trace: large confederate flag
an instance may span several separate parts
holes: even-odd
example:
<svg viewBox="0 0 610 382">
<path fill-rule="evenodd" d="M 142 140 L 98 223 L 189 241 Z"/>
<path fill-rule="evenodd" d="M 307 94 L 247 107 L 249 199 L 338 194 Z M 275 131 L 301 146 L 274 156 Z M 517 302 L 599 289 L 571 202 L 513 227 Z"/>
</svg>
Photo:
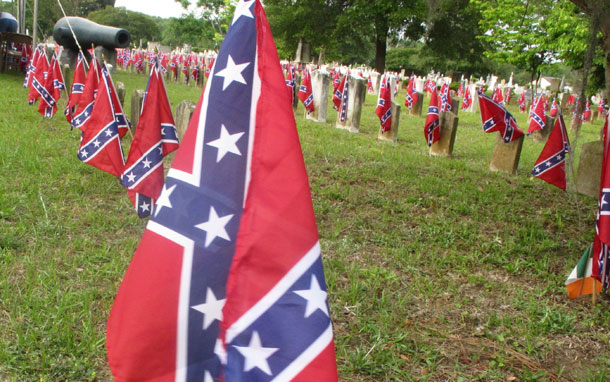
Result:
<svg viewBox="0 0 610 382">
<path fill-rule="evenodd" d="M 309 188 L 292 109 L 286 99 L 286 88 L 275 46 L 260 1 L 242 1 L 237 4 L 234 17 L 218 55 L 216 63 L 174 161 L 153 214 L 120 287 L 107 324 L 108 360 L 116 381 L 195 382 L 227 381 L 337 381 L 336 361 L 317 231 Z"/>
</svg>

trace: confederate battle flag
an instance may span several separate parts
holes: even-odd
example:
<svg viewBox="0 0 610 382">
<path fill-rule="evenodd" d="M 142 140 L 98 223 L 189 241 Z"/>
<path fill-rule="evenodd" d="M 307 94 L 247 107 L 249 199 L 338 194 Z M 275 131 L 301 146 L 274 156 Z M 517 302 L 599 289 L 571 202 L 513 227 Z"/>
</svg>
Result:
<svg viewBox="0 0 610 382">
<path fill-rule="evenodd" d="M 561 114 L 559 114 L 552 131 L 540 155 L 535 164 L 532 174 L 537 177 L 565 191 L 566 189 L 566 179 L 565 166 L 566 154 L 570 152 L 570 146 L 567 132 L 563 118 Z"/>
<path fill-rule="evenodd" d="M 391 121 L 392 117 L 391 110 L 391 98 L 392 100 L 390 77 L 386 73 L 381 79 L 380 88 L 376 110 L 376 113 L 380 119 L 381 129 L 381 133 L 386 132 L 390 130 L 391 126 Z"/>
<path fill-rule="evenodd" d="M 425 135 L 427 142 L 428 146 L 431 146 L 432 144 L 440 139 L 440 128 L 439 113 L 438 98 L 436 88 L 431 94 L 431 98 L 429 106 L 425 123 Z"/>
<path fill-rule="evenodd" d="M 505 143 L 521 138 L 524 134 L 519 128 L 514 118 L 504 107 L 493 100 L 480 91 L 479 91 L 478 96 L 483 128 L 484 132 L 491 132 L 498 131 Z"/>
<path fill-rule="evenodd" d="M 298 92 L 297 96 L 301 101 L 305 107 L 308 114 L 314 111 L 313 93 L 312 92 L 311 76 L 309 70 L 305 69 L 303 72 L 303 77 L 301 85 Z"/>
<path fill-rule="evenodd" d="M 164 181 L 163 158 L 178 148 L 178 139 L 173 118 L 162 75 L 160 73 L 160 64 L 156 63 L 152 67 L 146 90 L 141 113 L 133 140 L 130 147 L 128 159 L 121 177 L 121 184 L 127 188 L 129 197 L 140 218 L 150 216 L 156 200 L 161 192 Z"/>
<path fill-rule="evenodd" d="M 338 379 L 325 281 L 311 196 L 292 108 L 286 101 L 286 87 L 273 39 L 260 0 L 241 1 L 237 4 L 233 20 L 219 51 L 216 63 L 169 172 L 151 218 L 120 287 L 107 324 L 107 351 L 109 363 L 116 382 L 139 381 L 171 382 L 254 381 L 303 381 L 334 382 Z"/>
</svg>

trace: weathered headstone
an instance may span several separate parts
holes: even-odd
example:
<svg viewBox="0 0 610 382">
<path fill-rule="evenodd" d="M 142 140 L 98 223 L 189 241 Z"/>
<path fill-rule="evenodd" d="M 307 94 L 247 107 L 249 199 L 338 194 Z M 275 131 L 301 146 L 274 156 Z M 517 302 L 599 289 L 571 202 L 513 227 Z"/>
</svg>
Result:
<svg viewBox="0 0 610 382">
<path fill-rule="evenodd" d="M 531 138 L 532 137 L 534 141 L 539 142 L 546 142 L 546 141 L 550 135 L 555 123 L 555 119 L 549 116 L 548 115 L 546 120 L 545 127 L 546 128 L 539 130 L 535 130 L 535 131 L 531 133 Z"/>
<path fill-rule="evenodd" d="M 415 90 L 419 93 L 423 93 L 424 91 L 425 80 L 424 79 L 420 77 L 416 77 L 415 82 Z"/>
<path fill-rule="evenodd" d="M 319 122 L 325 123 L 327 118 L 328 98 L 330 83 L 330 76 L 328 72 L 324 72 L 316 70 L 311 73 L 312 87 L 312 92 L 314 100 L 314 110 L 312 113 L 308 114 L 306 118 Z"/>
<path fill-rule="evenodd" d="M 581 147 L 581 151 L 578 170 L 576 177 L 576 186 L 577 192 L 586 195 L 596 198 L 599 197 L 601 176 L 601 169 L 603 158 L 603 141 L 594 141 L 592 142 L 584 143 Z"/>
<path fill-rule="evenodd" d="M 117 53 L 116 49 L 110 49 L 103 47 L 102 48 L 102 52 L 106 63 L 111 65 L 113 67 L 109 68 L 109 69 L 111 73 L 116 73 L 117 61 Z"/>
<path fill-rule="evenodd" d="M 69 65 L 70 68 L 75 68 L 78 55 L 78 52 L 75 51 L 71 49 L 64 49 L 60 52 L 59 59 L 58 57 L 59 62 L 62 66 Z"/>
<path fill-rule="evenodd" d="M 471 97 L 471 101 L 472 99 L 470 106 L 465 110 L 463 111 L 468 112 L 478 112 L 479 110 L 479 100 L 477 91 L 478 87 L 475 83 L 471 83 L 469 86 L 469 90 Z"/>
<path fill-rule="evenodd" d="M 511 174 L 515 174 L 517 170 L 524 139 L 522 137 L 506 144 L 500 135 L 498 133 L 496 141 L 493 151 L 490 166 L 491 171 L 499 171 Z"/>
<path fill-rule="evenodd" d="M 359 132 L 360 121 L 362 106 L 363 105 L 366 93 L 366 81 L 362 78 L 357 78 L 349 75 L 346 86 L 349 86 L 348 93 L 347 112 L 345 121 L 341 122 L 339 116 L 337 117 L 336 127 L 339 128 L 348 130 L 353 133 Z"/>
<path fill-rule="evenodd" d="M 142 107 L 145 91 L 140 89 L 136 89 L 132 94 L 131 101 L 130 120 L 132 124 L 135 133 L 136 126 L 137 127 Z"/>
<path fill-rule="evenodd" d="M 440 139 L 433 144 L 432 145 L 429 150 L 429 155 L 440 156 L 451 156 L 452 154 L 453 148 L 455 141 L 458 124 L 459 119 L 456 114 L 450 111 L 440 113 Z"/>
<path fill-rule="evenodd" d="M 424 93 L 417 92 L 418 97 L 417 101 L 413 104 L 411 109 L 409 109 L 409 115 L 412 116 L 421 116 L 422 114 L 423 105 L 424 97 Z"/>
<path fill-rule="evenodd" d="M 457 115 L 460 107 L 460 102 L 459 98 L 455 97 L 452 97 L 451 100 L 451 107 L 452 107 L 451 111 L 455 114 Z"/>
<path fill-rule="evenodd" d="M 65 64 L 66 65 L 62 65 L 62 74 L 64 79 L 65 85 L 65 96 L 66 94 L 65 100 L 67 100 L 68 96 L 71 92 L 73 76 L 73 71 L 69 65 Z"/>
<path fill-rule="evenodd" d="M 126 92 L 125 86 L 123 82 L 117 81 L 116 83 L 116 87 L 117 95 L 122 106 L 124 105 L 125 96 Z"/>
<path fill-rule="evenodd" d="M 103 51 L 103 47 L 101 46 L 97 46 L 99 47 L 95 47 L 93 51 L 97 62 L 101 65 L 104 63 Z"/>
<path fill-rule="evenodd" d="M 176 108 L 175 118 L 176 128 L 179 140 L 180 142 L 183 138 L 185 133 L 188 126 L 190 120 L 197 104 L 189 100 L 185 100 L 178 104 Z"/>
<path fill-rule="evenodd" d="M 398 131 L 400 116 L 401 105 L 393 101 L 392 104 L 391 111 L 392 117 L 390 131 L 382 132 L 380 127 L 378 139 L 384 141 L 389 141 L 396 142 L 397 140 Z"/>
</svg>

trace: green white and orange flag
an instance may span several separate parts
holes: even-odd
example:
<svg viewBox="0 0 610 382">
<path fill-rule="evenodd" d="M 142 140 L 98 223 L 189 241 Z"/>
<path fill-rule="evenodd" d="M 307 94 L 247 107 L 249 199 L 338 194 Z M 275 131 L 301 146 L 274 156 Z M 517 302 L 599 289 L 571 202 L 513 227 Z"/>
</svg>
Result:
<svg viewBox="0 0 610 382">
<path fill-rule="evenodd" d="M 595 282 L 596 280 L 591 276 L 592 272 L 592 259 L 590 256 L 591 247 L 588 247 L 584 254 L 570 274 L 565 283 L 569 294 L 569 298 L 576 298 L 585 295 L 593 294 L 594 285 L 597 293 L 601 293 L 602 289 L 601 283 Z"/>
</svg>

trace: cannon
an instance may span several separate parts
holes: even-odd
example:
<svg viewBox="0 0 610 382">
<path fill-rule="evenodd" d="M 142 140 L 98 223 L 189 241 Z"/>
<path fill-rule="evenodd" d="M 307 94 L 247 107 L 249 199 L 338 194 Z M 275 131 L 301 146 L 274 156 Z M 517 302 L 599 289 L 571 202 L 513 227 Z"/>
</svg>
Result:
<svg viewBox="0 0 610 382">
<path fill-rule="evenodd" d="M 0 32 L 7 32 L 16 33 L 18 28 L 18 23 L 15 17 L 9 13 L 5 12 L 0 12 Z"/>
<path fill-rule="evenodd" d="M 56 42 L 68 49 L 78 50 L 68 23 L 70 24 L 79 43 L 83 49 L 88 49 L 91 45 L 102 46 L 108 49 L 120 48 L 124 48 L 128 46 L 131 40 L 129 32 L 124 29 L 101 25 L 80 17 L 63 17 L 57 21 L 54 27 L 53 36 Z"/>
<path fill-rule="evenodd" d="M 78 51 L 78 47 L 74 39 L 70 26 L 71 26 L 82 49 L 86 59 L 88 62 L 90 58 L 88 49 L 93 45 L 98 47 L 95 49 L 96 55 L 101 62 L 102 54 L 106 57 L 106 61 L 112 65 L 111 72 L 114 72 L 116 67 L 116 48 L 124 48 L 129 46 L 131 39 L 129 32 L 124 29 L 101 25 L 80 17 L 63 17 L 57 21 L 54 27 L 53 36 L 56 42 L 65 48 L 60 56 L 59 60 L 62 65 L 67 64 L 72 68 L 74 68 Z"/>
</svg>

